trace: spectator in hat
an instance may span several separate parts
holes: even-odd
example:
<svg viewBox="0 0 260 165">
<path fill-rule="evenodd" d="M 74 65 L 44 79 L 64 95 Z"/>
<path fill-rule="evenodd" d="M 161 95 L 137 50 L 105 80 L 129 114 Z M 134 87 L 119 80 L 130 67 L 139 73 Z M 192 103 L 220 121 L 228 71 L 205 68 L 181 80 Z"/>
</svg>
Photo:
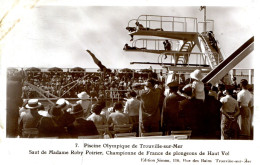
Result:
<svg viewBox="0 0 260 165">
<path fill-rule="evenodd" d="M 88 117 L 90 115 L 91 103 L 89 99 L 90 99 L 89 95 L 85 92 L 82 92 L 77 95 L 80 100 L 76 102 L 76 103 L 81 105 L 83 109 L 84 113 L 85 116 Z"/>
<path fill-rule="evenodd" d="M 74 116 L 71 114 L 70 113 L 72 105 L 66 100 L 62 98 L 60 99 L 58 99 L 56 103 L 56 105 L 60 108 L 63 113 L 63 115 L 61 116 L 59 120 L 60 120 L 60 124 L 62 124 L 62 126 L 66 127 L 70 124 L 75 120 Z"/>
<path fill-rule="evenodd" d="M 77 138 L 79 136 L 86 136 L 95 135 L 99 135 L 99 134 L 95 125 L 93 121 L 89 120 L 85 120 L 83 114 L 84 113 L 82 107 L 81 108 L 80 104 L 77 104 L 72 107 L 72 111 L 70 113 L 74 116 L 75 120 L 72 124 L 68 125 L 67 130 L 71 137 L 73 138 Z"/>
<path fill-rule="evenodd" d="M 162 114 L 162 127 L 164 130 L 166 135 L 170 135 L 170 133 L 173 129 L 174 130 L 180 129 L 179 122 L 179 117 L 178 119 L 179 111 L 179 103 L 180 101 L 186 99 L 182 96 L 181 96 L 177 93 L 178 89 L 178 85 L 179 85 L 177 81 L 173 81 L 167 84 L 170 90 L 169 92 L 169 96 L 165 97 L 163 105 Z"/>
<path fill-rule="evenodd" d="M 240 128 L 241 130 L 240 135 L 242 139 L 249 139 L 251 134 L 250 130 L 251 126 L 251 114 L 250 107 L 254 106 L 253 105 L 253 98 L 252 94 L 248 91 L 247 86 L 248 86 L 248 82 L 246 79 L 242 79 L 240 83 L 240 85 L 242 89 L 237 95 L 237 99 L 240 109 L 241 119 L 239 123 L 240 124 Z"/>
<path fill-rule="evenodd" d="M 42 117 L 39 123 L 38 129 L 39 131 L 39 137 L 64 137 L 66 134 L 65 127 L 64 129 L 63 125 L 60 120 L 64 113 L 59 106 L 55 105 L 48 110 L 48 117 Z"/>
<path fill-rule="evenodd" d="M 193 96 L 197 99 L 203 101 L 205 100 L 204 84 L 201 80 L 203 77 L 202 73 L 200 69 L 197 69 L 193 71 L 190 75 L 190 76 L 193 80 L 192 85 Z"/>
<path fill-rule="evenodd" d="M 23 129 L 28 128 L 37 128 L 39 122 L 42 117 L 43 116 L 39 115 L 38 110 L 41 105 L 41 103 L 37 100 L 39 99 L 30 99 L 24 108 L 29 109 L 28 113 L 25 114 L 21 117 L 19 125 L 19 134 L 22 138 L 23 137 L 22 132 Z"/>
<path fill-rule="evenodd" d="M 142 132 L 158 132 L 159 130 L 161 116 L 160 115 L 160 110 L 159 106 L 160 100 L 161 90 L 160 88 L 156 88 L 154 87 L 156 82 L 154 79 L 149 79 L 145 84 L 145 90 L 141 93 L 140 97 L 141 101 L 141 106 L 139 114 L 139 123 L 141 127 Z"/>
</svg>

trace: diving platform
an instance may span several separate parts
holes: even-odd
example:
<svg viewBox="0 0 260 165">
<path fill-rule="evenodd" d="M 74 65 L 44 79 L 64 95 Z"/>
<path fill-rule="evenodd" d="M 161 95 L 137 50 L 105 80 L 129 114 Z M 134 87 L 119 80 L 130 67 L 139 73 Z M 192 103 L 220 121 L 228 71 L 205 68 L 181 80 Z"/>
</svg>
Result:
<svg viewBox="0 0 260 165">
<path fill-rule="evenodd" d="M 131 37 L 132 47 L 128 46 L 124 48 L 125 51 L 132 52 L 144 52 L 148 53 L 159 54 L 157 62 L 131 62 L 131 64 L 141 64 L 160 65 L 174 75 L 174 73 L 186 72 L 186 73 L 194 71 L 196 69 L 201 69 L 204 73 L 208 73 L 217 68 L 225 61 L 217 41 L 214 36 L 214 21 L 205 18 L 203 22 L 198 22 L 197 18 L 191 17 L 163 16 L 155 15 L 141 15 L 136 19 L 130 20 L 126 29 Z M 166 48 L 164 42 L 162 45 L 162 41 L 170 41 L 171 43 L 170 49 Z M 204 28 L 202 32 L 198 29 L 200 23 L 202 23 Z M 165 60 L 167 56 L 170 56 L 170 62 Z M 154 44 L 149 44 L 147 43 L 154 40 Z M 146 39 L 140 38 L 140 36 L 146 36 Z M 212 77 L 215 77 L 216 72 L 214 72 Z M 233 62 L 229 65 L 235 64 L 237 62 Z M 240 57 L 239 60 L 230 60 L 233 61 L 240 61 Z M 136 44 L 140 41 L 141 45 Z M 222 66 L 225 70 L 226 66 Z"/>
<path fill-rule="evenodd" d="M 150 36 L 160 37 L 165 38 L 169 38 L 178 40 L 191 41 L 196 41 L 196 40 L 198 37 L 199 33 L 197 32 L 190 32 L 174 31 L 166 31 L 144 30 L 137 30 L 137 31 L 129 33 L 131 35 Z"/>
</svg>

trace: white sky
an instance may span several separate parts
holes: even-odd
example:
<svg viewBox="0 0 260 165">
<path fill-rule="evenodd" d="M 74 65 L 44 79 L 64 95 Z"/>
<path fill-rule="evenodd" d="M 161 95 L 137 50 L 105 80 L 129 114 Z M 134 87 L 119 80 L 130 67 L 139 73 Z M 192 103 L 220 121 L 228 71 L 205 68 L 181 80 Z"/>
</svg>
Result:
<svg viewBox="0 0 260 165">
<path fill-rule="evenodd" d="M 4 66 L 11 67 L 58 67 L 68 68 L 78 66 L 86 68 L 97 68 L 90 56 L 86 53 L 85 49 L 90 49 L 102 62 L 106 66 L 110 68 L 123 68 L 127 67 L 132 68 L 147 68 L 149 65 L 142 66 L 138 65 L 130 65 L 130 61 L 157 62 L 158 55 L 143 53 L 138 53 L 126 52 L 122 50 L 125 43 L 130 43 L 130 37 L 125 29 L 130 19 L 134 19 L 143 14 L 170 16 L 178 16 L 197 17 L 199 22 L 203 20 L 203 12 L 199 11 L 199 4 L 194 6 L 176 6 L 172 3 L 167 6 L 165 2 L 160 6 L 156 4 L 152 6 L 129 6 L 125 5 L 117 6 L 113 6 L 113 2 L 111 6 L 83 6 L 79 3 L 74 4 L 68 3 L 61 4 L 60 1 L 46 3 L 46 1 L 40 1 L 36 7 L 30 10 L 7 36 L 4 41 L 4 46 L 2 51 Z M 214 5 L 207 7 L 207 18 L 215 20 L 215 37 L 219 42 L 223 54 L 227 56 L 234 52 L 238 47 L 254 35 L 254 26 L 255 20 L 253 13 L 253 5 L 243 7 L 239 6 L 234 7 Z M 253 68 L 253 52 L 236 67 L 243 68 Z"/>
</svg>

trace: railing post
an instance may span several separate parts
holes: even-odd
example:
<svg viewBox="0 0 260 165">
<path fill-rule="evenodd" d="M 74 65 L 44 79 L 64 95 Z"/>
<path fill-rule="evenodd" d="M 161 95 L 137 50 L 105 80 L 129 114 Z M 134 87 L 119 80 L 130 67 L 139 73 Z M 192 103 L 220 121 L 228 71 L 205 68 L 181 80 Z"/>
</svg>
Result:
<svg viewBox="0 0 260 165">
<path fill-rule="evenodd" d="M 184 21 L 184 29 L 186 33 L 187 31 L 187 20 L 185 16 Z"/>
<path fill-rule="evenodd" d="M 146 28 L 147 26 L 147 14 L 146 16 Z"/>
<path fill-rule="evenodd" d="M 252 71 L 254 70 L 250 69 L 249 70 L 249 75 L 248 73 L 249 79 L 248 83 L 251 84 L 252 84 Z"/>
<path fill-rule="evenodd" d="M 160 21 L 161 27 L 162 30 L 162 16 L 160 16 L 161 22 Z"/>
<path fill-rule="evenodd" d="M 173 18 L 173 22 L 172 27 L 172 31 L 174 31 L 174 16 Z"/>
</svg>

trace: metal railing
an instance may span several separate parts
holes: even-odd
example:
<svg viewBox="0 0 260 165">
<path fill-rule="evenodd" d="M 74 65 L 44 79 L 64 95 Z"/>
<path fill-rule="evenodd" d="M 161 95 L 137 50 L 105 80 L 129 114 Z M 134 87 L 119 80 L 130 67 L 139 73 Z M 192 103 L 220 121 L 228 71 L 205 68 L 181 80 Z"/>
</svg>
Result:
<svg viewBox="0 0 260 165">
<path fill-rule="evenodd" d="M 141 38 L 134 40 L 132 43 L 132 47 L 136 47 L 138 46 L 138 42 L 142 42 L 141 45 L 142 43 L 142 48 L 146 48 L 147 49 L 149 45 L 150 47 L 149 43 L 154 42 L 154 49 L 150 49 L 153 50 L 164 50 L 163 46 L 161 49 L 160 44 L 160 43 L 166 40 L 166 39 L 154 39 L 142 38 Z M 171 39 L 167 39 L 168 40 L 170 43 L 172 47 L 174 45 L 172 40 Z"/>
<path fill-rule="evenodd" d="M 151 28 L 155 25 L 153 24 L 159 23 L 159 27 L 157 24 L 156 28 L 163 29 L 163 31 L 173 31 L 192 32 L 198 32 L 198 25 L 197 18 L 193 17 L 187 17 L 169 16 L 151 15 L 141 15 L 136 19 L 131 19 L 128 23 L 128 27 L 132 27 L 130 25 L 134 20 L 134 25 L 138 30 L 138 26 L 135 25 L 135 22 L 137 22 L 141 23 L 144 27 L 149 28 Z M 180 26 L 178 25 L 182 26 L 182 29 L 177 29 L 177 26 Z M 190 30 L 189 26 L 193 26 L 190 28 L 193 30 Z M 143 23 L 145 24 L 142 24 Z M 168 27 L 165 27 L 166 26 Z"/>
<path fill-rule="evenodd" d="M 208 25 L 206 31 L 214 31 L 214 20 L 206 20 L 206 23 L 212 26 L 211 27 L 210 29 Z M 200 30 L 199 25 L 203 24 L 202 25 L 203 27 L 205 23 L 203 20 L 202 22 L 198 22 L 198 30 L 199 32 L 203 32 L 203 30 Z"/>
<path fill-rule="evenodd" d="M 187 64 L 183 64 L 183 65 L 188 67 L 191 66 L 195 66 L 195 64 L 198 66 L 208 66 L 207 64 L 206 57 L 208 57 L 208 53 L 194 52 L 175 52 L 177 53 L 169 52 L 165 52 L 161 53 L 158 57 L 158 63 L 163 63 L 161 64 L 165 63 L 163 61 L 163 57 L 166 55 L 170 55 L 171 57 L 171 59 L 177 59 L 177 56 L 181 57 L 183 56 L 187 56 L 188 62 Z M 191 59 L 191 55 L 193 55 L 195 59 Z M 193 64 L 190 62 L 194 62 Z M 218 55 L 217 52 L 216 54 Z M 182 64 L 177 64 L 180 65 Z M 213 52 L 212 54 L 214 54 Z"/>
</svg>

